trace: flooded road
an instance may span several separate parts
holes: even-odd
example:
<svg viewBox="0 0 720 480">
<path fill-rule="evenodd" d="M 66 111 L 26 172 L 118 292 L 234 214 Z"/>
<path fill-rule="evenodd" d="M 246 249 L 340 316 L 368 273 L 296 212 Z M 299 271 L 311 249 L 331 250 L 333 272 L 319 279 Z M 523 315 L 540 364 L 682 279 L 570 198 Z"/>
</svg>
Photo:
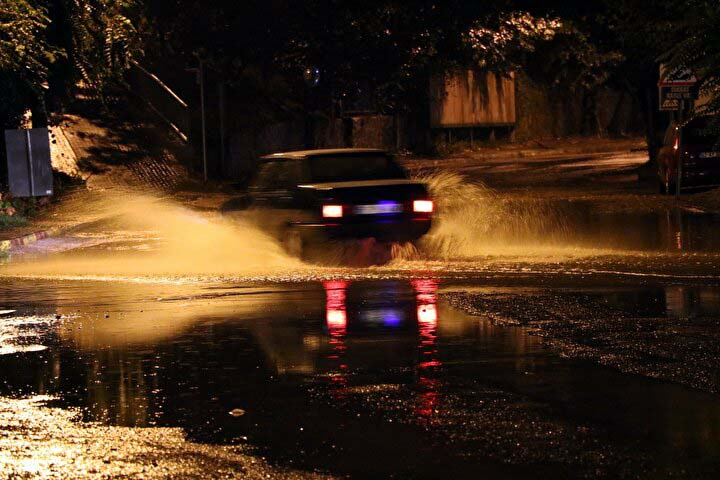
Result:
<svg viewBox="0 0 720 480">
<path fill-rule="evenodd" d="M 123 474 L 132 478 L 201 477 L 299 478 L 327 476 L 363 478 L 548 478 L 716 478 L 720 463 L 720 242 L 716 215 L 680 208 L 637 211 L 603 210 L 597 202 L 509 199 L 450 175 L 435 178 L 436 188 L 460 193 L 438 199 L 439 217 L 432 232 L 415 247 L 397 246 L 392 261 L 309 264 L 287 255 L 278 243 L 248 223 L 145 198 L 62 236 L 18 248 L 0 262 L 0 410 L 0 472 L 31 477 L 49 472 L 56 478 L 91 478 Z M 66 452 L 83 464 L 81 471 Z"/>
<path fill-rule="evenodd" d="M 0 304 L 10 312 L 1 317 L 0 394 L 11 399 L 46 395 L 52 408 L 79 409 L 83 421 L 125 427 L 181 428 L 190 441 L 202 444 L 243 445 L 273 465 L 307 471 L 366 478 L 393 476 L 400 478 L 477 477 L 478 473 L 491 478 L 598 477 L 654 478 L 671 475 L 681 478 L 713 478 L 720 465 L 720 400 L 715 394 L 584 359 L 568 355 L 550 340 L 563 337 L 538 335 L 536 323 L 550 321 L 537 311 L 553 304 L 533 287 L 423 276 L 407 280 L 335 280 L 283 283 L 150 283 L 99 281 L 0 280 Z M 590 287 L 582 291 L 550 288 L 568 298 L 583 296 L 606 308 L 581 312 L 602 324 L 618 315 L 669 325 L 719 317 L 720 287 L 677 287 L 654 285 L 629 287 Z M 468 315 L 457 297 L 476 302 Z M 498 298 L 510 298 L 517 308 L 501 307 Z M 674 359 L 678 368 L 698 358 Z M 707 367 L 720 357 L 709 354 Z M 716 332 L 705 324 L 704 335 Z"/>
</svg>

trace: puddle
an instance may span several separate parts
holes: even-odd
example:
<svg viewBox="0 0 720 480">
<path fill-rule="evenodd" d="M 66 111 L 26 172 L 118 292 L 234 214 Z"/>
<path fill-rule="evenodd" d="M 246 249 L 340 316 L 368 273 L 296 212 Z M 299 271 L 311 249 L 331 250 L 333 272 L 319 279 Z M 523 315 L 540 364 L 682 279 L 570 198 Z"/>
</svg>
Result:
<svg viewBox="0 0 720 480">
<path fill-rule="evenodd" d="M 79 407 L 85 419 L 115 425 L 182 428 L 192 441 L 252 445 L 273 461 L 302 468 L 369 478 L 392 475 L 432 478 L 445 473 L 463 479 L 483 472 L 490 478 L 569 477 L 571 472 L 610 477 L 636 472 L 640 476 L 712 477 L 720 463 L 720 400 L 714 395 L 577 360 L 558 357 L 543 339 L 522 326 L 499 326 L 487 318 L 462 313 L 443 300 L 440 292 L 479 288 L 468 282 L 453 284 L 430 279 L 406 281 L 333 281 L 291 284 L 255 284 L 210 286 L 122 284 L 107 282 L 12 282 L 0 291 L 0 303 L 18 313 L 2 320 L 27 318 L 32 310 L 39 320 L 62 314 L 62 322 L 42 325 L 44 351 L 0 356 L 0 395 L 53 395 L 57 405 Z M 717 287 L 636 287 L 630 290 L 606 289 L 594 292 L 615 310 L 665 319 L 678 315 L 717 315 L 720 311 Z M 527 293 L 520 287 L 497 287 L 501 292 Z"/>
<path fill-rule="evenodd" d="M 0 356 L 28 352 L 39 352 L 47 349 L 48 347 L 38 342 L 43 341 L 48 333 L 59 320 L 53 316 L 38 317 L 34 316 L 22 317 L 8 317 L 15 312 L 15 310 L 0 310 Z"/>
<path fill-rule="evenodd" d="M 616 213 L 596 212 L 591 208 L 578 205 L 568 214 L 571 222 L 572 237 L 577 238 L 581 245 L 592 245 L 599 248 L 613 248 L 629 250 L 672 252 L 720 252 L 720 215 L 676 209 L 662 212 L 637 213 L 621 212 Z"/>
</svg>

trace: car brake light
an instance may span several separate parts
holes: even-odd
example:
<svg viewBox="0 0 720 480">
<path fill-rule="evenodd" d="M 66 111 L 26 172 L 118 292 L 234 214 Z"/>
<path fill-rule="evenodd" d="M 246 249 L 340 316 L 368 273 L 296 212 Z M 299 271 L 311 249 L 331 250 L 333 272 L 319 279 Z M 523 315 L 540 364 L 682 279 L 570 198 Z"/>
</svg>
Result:
<svg viewBox="0 0 720 480">
<path fill-rule="evenodd" d="M 417 213 L 432 213 L 434 208 L 433 200 L 414 200 L 413 203 L 413 211 Z"/>
<path fill-rule="evenodd" d="M 679 137 L 676 137 L 674 145 L 674 150 L 678 150 L 679 146 Z"/>
<path fill-rule="evenodd" d="M 330 204 L 332 205 L 323 205 L 322 210 L 322 216 L 325 218 L 339 218 L 343 216 L 343 209 L 342 205 L 336 205 Z"/>
</svg>

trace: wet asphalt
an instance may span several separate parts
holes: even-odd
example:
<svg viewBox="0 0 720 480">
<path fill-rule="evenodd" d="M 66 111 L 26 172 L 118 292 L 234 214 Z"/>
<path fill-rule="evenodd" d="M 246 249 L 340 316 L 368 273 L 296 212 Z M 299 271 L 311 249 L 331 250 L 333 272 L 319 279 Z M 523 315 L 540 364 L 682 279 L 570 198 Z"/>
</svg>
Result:
<svg viewBox="0 0 720 480">
<path fill-rule="evenodd" d="M 516 204 L 479 212 L 483 215 L 515 215 L 516 224 L 475 251 L 462 242 L 433 237 L 417 251 L 401 253 L 389 264 L 359 267 L 300 265 L 252 236 L 253 254 L 268 256 L 251 269 L 211 267 L 185 273 L 166 269 L 176 256 L 153 265 L 154 254 L 169 249 L 161 234 L 114 221 L 20 249 L 0 266 L 0 444 L 0 476 L 75 478 L 127 476 L 133 478 L 300 478 L 323 475 L 358 478 L 717 478 L 720 466 L 720 245 L 716 216 L 696 211 L 601 212 L 596 205 L 557 202 L 539 209 Z M 552 215 L 550 220 L 529 225 L 526 216 Z M 85 466 L 79 471 L 63 452 L 71 452 Z M 539 233 L 552 242 L 528 242 Z"/>
<path fill-rule="evenodd" d="M 628 478 L 714 478 L 720 463 L 720 402 L 716 394 L 718 370 L 717 327 L 720 287 L 652 285 L 543 288 L 424 276 L 409 280 L 330 280 L 309 282 L 187 285 L 73 280 L 2 279 L 0 303 L 14 313 L 4 315 L 1 396 L 12 398 L 48 396 L 50 407 L 79 411 L 83 421 L 111 426 L 180 428 L 193 443 L 249 446 L 254 454 L 282 468 L 360 478 L 437 478 L 441 476 L 505 478 L 585 477 Z"/>
</svg>

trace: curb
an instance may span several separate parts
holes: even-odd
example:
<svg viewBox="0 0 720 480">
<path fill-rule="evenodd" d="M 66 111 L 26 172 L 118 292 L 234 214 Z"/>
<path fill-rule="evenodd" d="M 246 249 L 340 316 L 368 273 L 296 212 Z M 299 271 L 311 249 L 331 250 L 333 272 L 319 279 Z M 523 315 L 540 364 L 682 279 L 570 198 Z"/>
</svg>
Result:
<svg viewBox="0 0 720 480">
<path fill-rule="evenodd" d="M 6 253 L 13 247 L 24 246 L 58 234 L 66 229 L 59 227 L 51 227 L 51 228 L 8 240 L 0 241 L 0 253 Z"/>
</svg>

